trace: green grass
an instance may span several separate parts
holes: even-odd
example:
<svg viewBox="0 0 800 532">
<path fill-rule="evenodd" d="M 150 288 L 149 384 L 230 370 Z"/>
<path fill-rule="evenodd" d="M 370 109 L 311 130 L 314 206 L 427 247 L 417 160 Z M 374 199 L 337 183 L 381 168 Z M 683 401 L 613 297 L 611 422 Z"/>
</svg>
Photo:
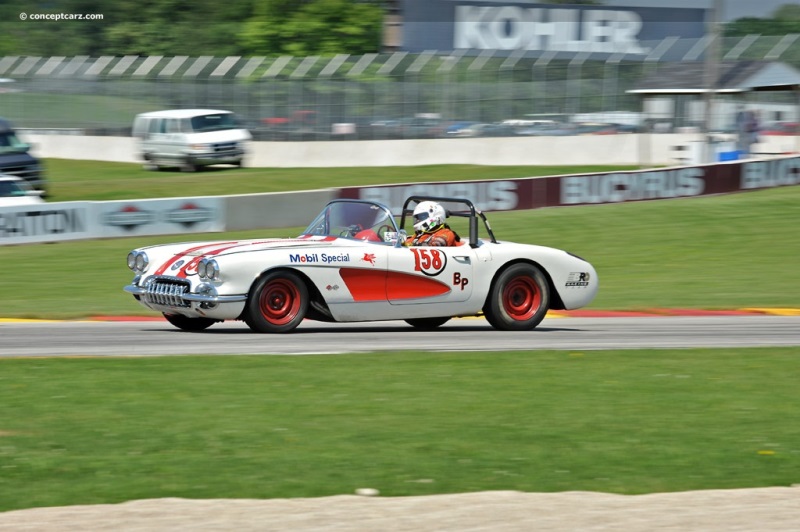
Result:
<svg viewBox="0 0 800 532">
<path fill-rule="evenodd" d="M 107 200 L 259 193 L 374 185 L 394 183 L 499 179 L 579 173 L 604 172 L 631 167 L 582 166 L 578 167 L 521 166 L 495 167 L 469 165 L 447 165 L 379 168 L 371 167 L 336 168 L 242 168 L 210 167 L 196 173 L 183 173 L 176 169 L 157 172 L 144 170 L 141 165 L 126 163 L 114 163 L 57 159 L 46 159 L 44 163 L 49 183 L 50 201 Z"/>
<path fill-rule="evenodd" d="M 800 236 L 795 223 L 800 203 L 800 186 L 712 197 L 614 205 L 555 208 L 526 211 L 488 213 L 493 228 L 499 239 L 559 247 L 583 256 L 596 266 L 602 286 L 590 309 L 639 310 L 657 307 L 711 309 L 754 307 L 796 307 L 800 273 L 797 264 Z M 135 247 L 191 239 L 250 238 L 273 236 L 296 236 L 302 228 L 218 234 L 165 236 L 0 247 L 0 263 L 7 274 L 2 277 L 3 300 L 0 317 L 37 318 L 74 318 L 103 314 L 151 314 L 120 289 L 133 278 L 125 264 L 126 253 Z"/>
<path fill-rule="evenodd" d="M 39 506 L 104 503 L 155 497 L 222 498 L 311 497 L 353 493 L 356 488 L 371 487 L 388 496 L 495 490 L 542 492 L 573 490 L 634 493 L 792 485 L 800 468 L 800 419 L 796 405 L 798 348 L 761 349 L 573 352 L 411 353 L 290 357 L 173 357 L 133 359 L 0 359 L 0 511 Z"/>
<path fill-rule="evenodd" d="M 76 128 L 130 127 L 136 114 L 140 112 L 151 111 L 161 106 L 153 101 L 148 102 L 144 96 L 132 97 L 98 94 L 85 94 L 43 93 L 24 91 L 15 93 L 4 93 L 0 99 L 0 115 L 11 121 L 17 127 L 59 127 Z"/>
</svg>

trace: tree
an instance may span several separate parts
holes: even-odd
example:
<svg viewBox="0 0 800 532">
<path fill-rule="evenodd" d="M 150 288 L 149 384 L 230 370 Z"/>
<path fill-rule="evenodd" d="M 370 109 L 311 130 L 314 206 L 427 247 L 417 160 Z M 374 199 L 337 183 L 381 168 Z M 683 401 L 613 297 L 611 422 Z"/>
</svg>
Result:
<svg viewBox="0 0 800 532">
<path fill-rule="evenodd" d="M 374 4 L 349 0 L 270 0 L 255 3 L 253 16 L 245 23 L 240 36 L 240 43 L 247 53 L 255 55 L 269 55 L 281 53 L 300 56 L 304 55 L 346 53 L 361 54 L 379 50 L 382 31 L 383 10 Z"/>
<path fill-rule="evenodd" d="M 743 36 L 751 34 L 766 35 L 783 35 L 796 33 L 800 33 L 800 5 L 792 4 L 787 4 L 776 9 L 771 18 L 763 18 L 747 17 L 735 20 L 727 24 L 724 31 L 726 36 Z"/>
<path fill-rule="evenodd" d="M 776 9 L 772 16 L 773 19 L 791 21 L 800 21 L 800 5 L 792 4 L 786 4 Z"/>
</svg>

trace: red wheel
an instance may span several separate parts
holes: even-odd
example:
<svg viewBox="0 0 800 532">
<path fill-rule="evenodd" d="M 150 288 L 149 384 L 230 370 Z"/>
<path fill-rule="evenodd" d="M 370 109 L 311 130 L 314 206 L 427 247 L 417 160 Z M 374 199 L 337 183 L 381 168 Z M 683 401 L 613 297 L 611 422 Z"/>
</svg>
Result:
<svg viewBox="0 0 800 532">
<path fill-rule="evenodd" d="M 484 313 L 487 320 L 494 327 L 501 330 L 530 330 L 536 327 L 545 316 L 549 308 L 550 296 L 550 289 L 547 280 L 541 270 L 535 266 L 525 263 L 519 263 L 509 267 L 498 275 L 494 281 L 484 308 Z"/>
<path fill-rule="evenodd" d="M 302 279 L 294 273 L 288 272 L 276 272 L 265 276 L 255 284 L 247 303 L 244 315 L 245 321 L 252 330 L 259 332 L 275 332 L 279 333 L 292 331 L 304 319 L 308 306 L 308 290 Z"/>
<path fill-rule="evenodd" d="M 539 309 L 541 305 L 542 297 L 541 291 L 534 280 L 530 277 L 521 276 L 513 279 L 503 288 L 502 299 L 503 308 L 510 318 L 520 321 L 525 321 L 530 319 Z"/>
<path fill-rule="evenodd" d="M 275 325 L 280 326 L 284 325 L 296 317 L 300 308 L 300 297 L 299 290 L 296 285 L 285 279 L 275 279 L 266 284 L 261 291 L 259 295 L 259 309 L 263 317 L 269 322 Z"/>
</svg>

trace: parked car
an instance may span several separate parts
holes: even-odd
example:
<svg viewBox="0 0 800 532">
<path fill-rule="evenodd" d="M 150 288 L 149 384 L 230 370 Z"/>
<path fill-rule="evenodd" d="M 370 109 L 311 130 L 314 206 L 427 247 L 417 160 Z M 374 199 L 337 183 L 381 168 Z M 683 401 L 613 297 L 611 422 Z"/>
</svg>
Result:
<svg viewBox="0 0 800 532">
<path fill-rule="evenodd" d="M 329 202 L 297 238 L 165 244 L 131 250 L 126 260 L 135 277 L 124 289 L 146 308 L 161 313 L 169 323 L 183 330 L 202 331 L 217 322 L 242 319 L 254 332 L 281 333 L 292 331 L 306 318 L 319 321 L 350 322 L 404 320 L 415 328 L 436 328 L 455 316 L 484 315 L 491 325 L 500 330 L 529 330 L 537 327 L 549 309 L 576 309 L 591 303 L 599 287 L 595 267 L 580 257 L 559 249 L 496 240 L 484 214 L 467 199 L 416 196 L 406 199 L 398 224 L 387 206 L 373 201 L 341 199 Z M 436 201 L 450 209 L 449 217 L 466 219 L 468 229 L 458 245 L 450 247 L 403 246 L 407 217 L 411 217 L 414 205 L 427 200 Z M 484 235 L 479 237 L 479 221 L 484 225 Z"/>
<path fill-rule="evenodd" d="M 33 205 L 44 203 L 44 201 L 41 197 L 41 191 L 33 190 L 24 179 L 5 174 L 0 174 L 0 207 Z"/>
<path fill-rule="evenodd" d="M 513 127 L 502 123 L 489 123 L 485 124 L 482 124 L 479 130 L 480 136 L 489 137 L 510 137 L 515 135 L 515 131 Z"/>
<path fill-rule="evenodd" d="M 479 129 L 482 124 L 472 121 L 460 121 L 451 123 L 444 128 L 444 136 L 449 137 L 472 137 L 480 135 Z"/>
<path fill-rule="evenodd" d="M 167 110 L 138 114 L 135 119 L 132 132 L 134 137 L 139 138 L 139 150 L 147 169 L 159 169 L 163 167 L 178 167 L 184 171 L 193 172 L 202 167 L 220 164 L 230 164 L 242 167 L 246 151 L 246 143 L 253 138 L 248 130 L 241 126 L 233 113 L 229 111 L 209 109 L 185 109 L 183 110 Z"/>
<path fill-rule="evenodd" d="M 575 133 L 579 135 L 585 135 L 589 134 L 594 135 L 611 135 L 619 133 L 616 125 L 608 123 L 597 123 L 587 122 L 585 123 L 579 123 L 574 126 L 576 126 Z"/>
<path fill-rule="evenodd" d="M 533 136 L 567 136 L 576 134 L 576 127 L 572 124 L 550 121 L 540 121 L 537 123 L 526 126 L 518 126 L 516 130 L 516 135 Z"/>
<path fill-rule="evenodd" d="M 9 121 L 0 117 L 0 172 L 18 177 L 26 181 L 31 188 L 41 191 L 45 197 L 47 192 L 46 181 L 43 175 L 41 161 L 30 153 L 31 146 L 19 139 L 15 130 Z"/>
</svg>

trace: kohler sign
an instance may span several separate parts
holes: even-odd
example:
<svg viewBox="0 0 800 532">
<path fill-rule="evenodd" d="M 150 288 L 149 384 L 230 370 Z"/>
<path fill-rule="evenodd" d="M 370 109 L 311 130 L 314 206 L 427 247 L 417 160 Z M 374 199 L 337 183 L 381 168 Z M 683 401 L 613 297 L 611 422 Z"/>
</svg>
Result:
<svg viewBox="0 0 800 532">
<path fill-rule="evenodd" d="M 404 7 L 403 49 L 412 52 L 429 50 L 448 51 L 458 49 L 573 53 L 586 52 L 605 54 L 649 54 L 651 45 L 667 37 L 700 38 L 704 33 L 705 9 L 633 8 L 590 6 L 569 6 L 515 1 L 427 0 L 406 0 Z"/>
<path fill-rule="evenodd" d="M 454 48 L 517 50 L 544 50 L 578 52 L 596 52 L 642 54 L 646 51 L 638 44 L 637 37 L 642 27 L 642 18 L 634 11 L 591 10 L 524 8 L 517 6 L 480 6 L 458 5 L 455 9 L 455 25 Z"/>
</svg>

